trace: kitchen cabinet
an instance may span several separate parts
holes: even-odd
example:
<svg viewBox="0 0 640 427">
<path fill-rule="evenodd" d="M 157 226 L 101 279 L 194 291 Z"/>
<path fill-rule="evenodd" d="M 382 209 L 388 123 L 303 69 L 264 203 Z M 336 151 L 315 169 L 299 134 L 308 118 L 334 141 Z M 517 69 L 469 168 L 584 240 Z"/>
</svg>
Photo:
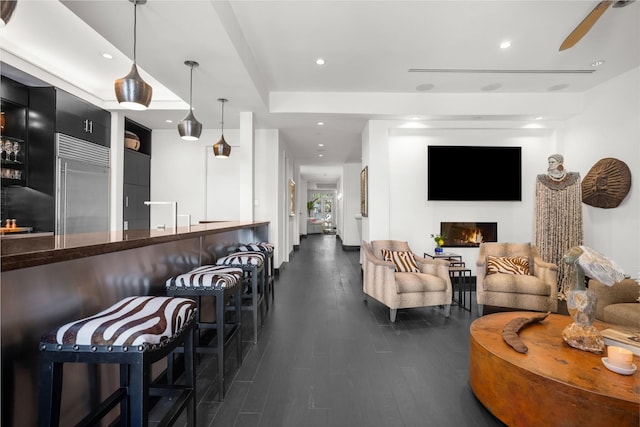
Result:
<svg viewBox="0 0 640 427">
<path fill-rule="evenodd" d="M 0 147 L 1 177 L 3 186 L 22 186 L 26 185 L 27 170 L 26 169 L 26 107 L 21 105 L 16 104 L 2 98 L 0 106 L 1 116 Z"/>
<path fill-rule="evenodd" d="M 150 228 L 150 210 L 149 206 L 144 205 L 144 201 L 150 200 L 150 152 L 151 130 L 140 125 L 126 118 L 125 123 L 125 130 L 133 132 L 140 138 L 140 151 L 137 151 L 125 148 L 124 152 L 123 201 L 123 230 L 141 230 Z"/>
<path fill-rule="evenodd" d="M 55 89 L 56 103 L 56 132 L 63 133 L 81 139 L 101 145 L 110 147 L 110 124 L 111 114 L 107 111 L 102 109 L 71 94 L 59 89 Z"/>
</svg>

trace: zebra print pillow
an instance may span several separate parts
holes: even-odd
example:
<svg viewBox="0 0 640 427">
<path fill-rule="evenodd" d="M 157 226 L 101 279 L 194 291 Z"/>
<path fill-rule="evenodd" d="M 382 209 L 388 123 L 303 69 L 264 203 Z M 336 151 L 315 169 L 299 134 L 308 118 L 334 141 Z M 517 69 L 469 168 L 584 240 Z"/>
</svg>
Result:
<svg viewBox="0 0 640 427">
<path fill-rule="evenodd" d="M 498 257 L 489 255 L 487 258 L 487 274 L 502 273 L 520 275 L 529 275 L 530 273 L 528 258 L 523 256 L 517 257 Z"/>
<path fill-rule="evenodd" d="M 420 272 L 412 253 L 408 251 L 392 251 L 385 248 L 381 249 L 383 257 L 385 261 L 392 261 L 394 264 L 397 272 Z"/>
</svg>

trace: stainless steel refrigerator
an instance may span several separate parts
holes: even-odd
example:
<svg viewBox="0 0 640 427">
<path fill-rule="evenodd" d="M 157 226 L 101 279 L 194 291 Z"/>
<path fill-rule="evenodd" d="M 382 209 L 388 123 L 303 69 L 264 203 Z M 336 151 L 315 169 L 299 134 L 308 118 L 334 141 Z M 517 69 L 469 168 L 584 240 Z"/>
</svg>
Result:
<svg viewBox="0 0 640 427">
<path fill-rule="evenodd" d="M 104 232 L 109 230 L 110 182 L 110 148 L 89 142 L 63 134 L 57 132 L 56 137 L 56 220 L 55 235 L 65 235 L 79 233 Z"/>
</svg>

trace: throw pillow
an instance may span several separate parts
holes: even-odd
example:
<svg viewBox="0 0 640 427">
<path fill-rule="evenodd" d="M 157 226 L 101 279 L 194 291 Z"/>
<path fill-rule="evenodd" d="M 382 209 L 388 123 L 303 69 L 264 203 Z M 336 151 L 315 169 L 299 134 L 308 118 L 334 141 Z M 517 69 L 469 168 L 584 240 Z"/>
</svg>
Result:
<svg viewBox="0 0 640 427">
<path fill-rule="evenodd" d="M 392 261 L 394 264 L 397 272 L 420 272 L 413 255 L 410 251 L 394 251 L 386 249 L 382 249 L 382 254 L 385 261 Z"/>
<path fill-rule="evenodd" d="M 489 255 L 487 258 L 487 274 L 502 273 L 520 275 L 529 275 L 530 273 L 528 258 L 523 256 L 515 257 L 498 257 Z"/>
</svg>

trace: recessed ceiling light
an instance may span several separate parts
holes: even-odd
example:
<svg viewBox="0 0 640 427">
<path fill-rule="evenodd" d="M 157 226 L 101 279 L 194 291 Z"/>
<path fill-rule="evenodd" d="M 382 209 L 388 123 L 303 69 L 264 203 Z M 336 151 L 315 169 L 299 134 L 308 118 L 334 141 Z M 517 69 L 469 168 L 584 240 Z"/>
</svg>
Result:
<svg viewBox="0 0 640 427">
<path fill-rule="evenodd" d="M 173 120 L 169 119 L 166 119 L 165 122 L 168 123 L 173 123 Z"/>
<path fill-rule="evenodd" d="M 323 154 L 319 154 L 318 157 L 323 157 L 324 155 Z"/>
<path fill-rule="evenodd" d="M 569 86 L 569 84 L 565 84 L 560 84 L 552 86 L 548 88 L 548 91 L 557 91 L 568 88 Z"/>
<path fill-rule="evenodd" d="M 597 67 L 604 64 L 606 62 L 603 60 L 596 60 L 598 61 L 594 61 L 591 65 L 593 67 Z"/>
<path fill-rule="evenodd" d="M 422 85 L 418 85 L 416 88 L 417 91 L 428 91 L 434 88 L 434 85 L 432 84 L 420 84 Z"/>
<path fill-rule="evenodd" d="M 494 83 L 483 87 L 480 89 L 483 91 L 493 91 L 498 89 L 502 87 L 502 85 L 498 83 Z"/>
<path fill-rule="evenodd" d="M 539 116 L 534 119 L 536 120 L 541 120 L 544 118 L 541 116 Z"/>
<path fill-rule="evenodd" d="M 102 53 L 102 57 L 106 59 L 113 59 L 113 56 L 111 54 L 104 52 L 106 53 Z"/>
<path fill-rule="evenodd" d="M 319 121 L 321 122 L 317 122 L 317 125 L 322 126 L 326 123 Z"/>
<path fill-rule="evenodd" d="M 324 147 L 324 144 L 323 143 L 319 143 L 318 146 L 320 147 Z"/>
<path fill-rule="evenodd" d="M 500 43 L 500 48 L 502 49 L 506 49 L 510 47 L 511 46 L 511 42 L 509 41 L 504 41 Z"/>
<path fill-rule="evenodd" d="M 319 65 L 325 65 L 325 60 L 321 58 L 317 58 L 319 59 L 316 59 L 316 64 Z"/>
</svg>

